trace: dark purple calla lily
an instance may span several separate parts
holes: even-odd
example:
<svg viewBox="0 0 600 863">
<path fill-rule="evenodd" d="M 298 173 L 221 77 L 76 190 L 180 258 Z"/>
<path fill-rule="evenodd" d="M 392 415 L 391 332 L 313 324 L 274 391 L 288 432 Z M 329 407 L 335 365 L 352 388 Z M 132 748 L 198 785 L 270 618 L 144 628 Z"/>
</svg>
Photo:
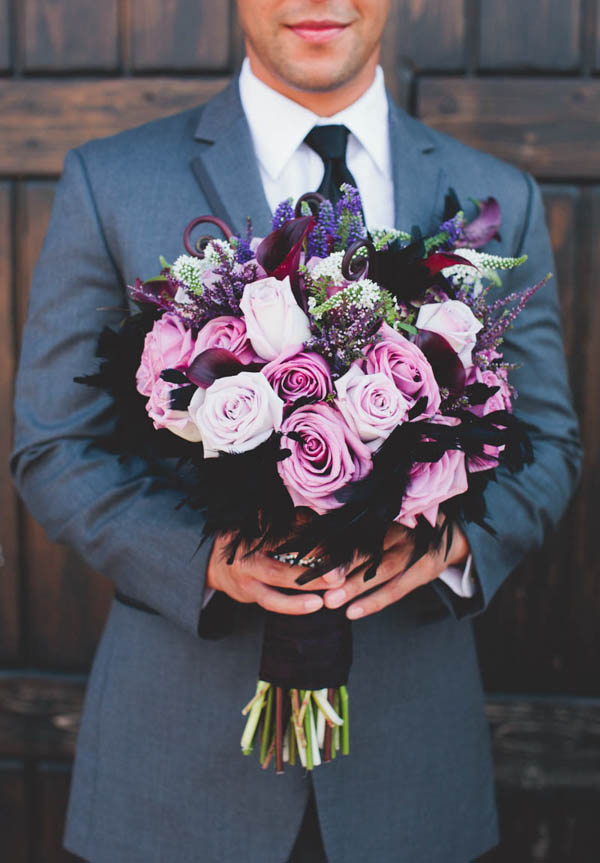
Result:
<svg viewBox="0 0 600 863">
<path fill-rule="evenodd" d="M 464 257 L 450 253 L 433 253 L 423 260 L 423 264 L 427 269 L 431 275 L 435 275 L 448 267 L 459 265 L 472 267 L 476 268 L 474 264 Z"/>
<path fill-rule="evenodd" d="M 176 290 L 169 282 L 166 277 L 158 277 L 144 282 L 137 277 L 134 287 L 129 286 L 129 293 L 133 301 L 153 304 L 163 309 L 168 310 L 172 308 L 172 303 L 170 302 L 174 297 Z"/>
<path fill-rule="evenodd" d="M 185 372 L 186 376 L 192 383 L 201 388 L 206 389 L 218 378 L 237 374 L 245 368 L 237 356 L 228 350 L 220 348 L 210 348 L 200 353 L 192 362 Z"/>
<path fill-rule="evenodd" d="M 287 220 L 282 226 L 265 237 L 256 249 L 256 258 L 259 263 L 269 275 L 281 280 L 288 276 L 292 277 L 297 271 L 304 239 L 315 224 L 314 216 L 305 216 Z"/>
<path fill-rule="evenodd" d="M 466 374 L 465 369 L 458 355 L 445 338 L 434 332 L 422 329 L 418 333 L 415 342 L 427 358 L 433 369 L 436 380 L 440 387 L 446 387 L 453 396 L 461 395 L 464 390 Z"/>
<path fill-rule="evenodd" d="M 501 222 L 501 211 L 497 200 L 493 197 L 489 197 L 484 202 L 477 202 L 479 209 L 479 213 L 475 219 L 464 227 L 461 236 L 456 243 L 456 247 L 468 247 L 477 249 L 485 245 L 492 239 L 502 240 L 499 231 Z"/>
</svg>

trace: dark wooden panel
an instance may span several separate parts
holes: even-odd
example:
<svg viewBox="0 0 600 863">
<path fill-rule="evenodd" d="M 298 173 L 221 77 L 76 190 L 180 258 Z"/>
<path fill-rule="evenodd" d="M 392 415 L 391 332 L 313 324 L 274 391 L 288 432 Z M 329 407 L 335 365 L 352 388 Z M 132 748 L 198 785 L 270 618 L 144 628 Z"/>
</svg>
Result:
<svg viewBox="0 0 600 863">
<path fill-rule="evenodd" d="M 36 778 L 36 797 L 39 808 L 36 835 L 36 859 L 45 863 L 71 863 L 85 860 L 63 849 L 62 840 L 71 779 L 71 770 L 68 764 L 57 762 L 42 762 L 39 766 Z"/>
<path fill-rule="evenodd" d="M 29 71 L 108 70 L 116 68 L 118 60 L 117 19 L 117 0 L 102 0 L 101 4 L 94 0 L 23 0 L 22 16 L 23 26 L 23 58 L 24 68 Z"/>
<path fill-rule="evenodd" d="M 49 675 L 45 676 L 13 672 L 0 672 L 0 757 L 27 758 L 71 759 L 74 755 L 77 734 L 85 689 L 85 678 L 81 676 Z"/>
<path fill-rule="evenodd" d="M 9 14 L 9 0 L 0 0 L 0 71 L 9 70 L 11 63 L 11 58 Z"/>
<path fill-rule="evenodd" d="M 230 3 L 205 0 L 172 0 L 166 4 L 163 0 L 131 0 L 131 54 L 133 67 L 139 70 L 177 69 L 196 70 L 226 70 L 230 61 L 230 28 L 231 24 Z"/>
<path fill-rule="evenodd" d="M 481 66 L 486 69 L 547 70 L 558 71 L 576 69 L 580 59 L 580 0 L 527 0 L 526 6 L 519 0 L 481 0 L 481 41 L 480 48 Z"/>
<path fill-rule="evenodd" d="M 75 553 L 64 546 L 50 543 L 43 529 L 27 514 L 24 525 L 24 552 L 28 576 L 28 656 L 30 661 L 45 667 L 52 666 L 86 668 L 90 662 L 103 625 L 113 587 L 112 583 L 83 564 Z M 18 325 L 20 330 L 25 320 L 28 293 L 34 266 L 39 254 L 47 226 L 54 195 L 54 183 L 39 181 L 21 185 L 18 196 L 17 219 L 18 252 L 17 297 Z"/>
<path fill-rule="evenodd" d="M 29 854 L 26 824 L 26 798 L 24 765 L 20 762 L 0 762 L 0 835 L 1 857 L 7 863 L 29 863 Z"/>
<path fill-rule="evenodd" d="M 399 67 L 406 66 L 419 70 L 454 70 L 465 67 L 465 0 L 392 0 L 390 15 L 384 34 L 383 45 L 383 64 L 388 77 L 393 76 Z"/>
<path fill-rule="evenodd" d="M 600 149 L 597 145 L 600 135 L 600 81 L 549 78 L 499 78 L 465 79 L 446 77 L 433 77 L 420 80 L 418 91 L 418 114 L 427 123 L 474 146 L 517 164 L 542 178 L 582 178 L 595 179 L 600 177 Z"/>
<path fill-rule="evenodd" d="M 203 103 L 225 85 L 226 79 L 190 80 L 145 78 L 141 79 L 114 79 L 94 81 L 55 81 L 0 80 L 0 173 L 12 175 L 43 174 L 57 175 L 61 172 L 65 151 L 89 139 L 114 133 L 126 128 Z"/>
<path fill-rule="evenodd" d="M 0 511 L 1 515 L 0 524 L 0 660 L 13 663 L 17 658 L 19 647 L 18 578 L 18 520 L 16 496 L 9 477 L 8 461 L 12 437 L 12 406 L 13 388 L 12 381 L 15 365 L 15 349 L 13 335 L 12 294 L 12 237 L 11 214 L 11 190 L 8 183 L 0 183 Z"/>
</svg>

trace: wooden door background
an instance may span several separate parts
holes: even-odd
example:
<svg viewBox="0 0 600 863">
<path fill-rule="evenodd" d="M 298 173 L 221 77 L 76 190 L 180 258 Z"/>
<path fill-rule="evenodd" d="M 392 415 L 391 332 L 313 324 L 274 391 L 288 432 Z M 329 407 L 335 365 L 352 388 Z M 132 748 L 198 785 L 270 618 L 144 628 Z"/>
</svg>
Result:
<svg viewBox="0 0 600 863">
<path fill-rule="evenodd" d="M 600 0 L 393 0 L 383 59 L 388 83 L 401 105 L 433 126 L 530 170 L 542 182 L 565 318 L 565 341 L 586 452 L 583 482 L 566 519 L 547 545 L 510 578 L 476 626 L 494 741 L 504 843 L 490 861 L 593 861 L 600 859 L 600 583 L 596 503 L 600 490 L 600 403 L 596 377 L 600 350 Z M 85 567 L 70 550 L 52 544 L 18 503 L 6 467 L 11 440 L 12 383 L 32 269 L 39 252 L 66 148 L 201 102 L 223 86 L 241 62 L 242 44 L 233 2 L 217 0 L 0 0 L 0 561 L 0 857 L 8 863 L 48 863 L 75 859 L 60 848 L 74 743 L 86 674 L 106 616 L 113 584 Z"/>
</svg>

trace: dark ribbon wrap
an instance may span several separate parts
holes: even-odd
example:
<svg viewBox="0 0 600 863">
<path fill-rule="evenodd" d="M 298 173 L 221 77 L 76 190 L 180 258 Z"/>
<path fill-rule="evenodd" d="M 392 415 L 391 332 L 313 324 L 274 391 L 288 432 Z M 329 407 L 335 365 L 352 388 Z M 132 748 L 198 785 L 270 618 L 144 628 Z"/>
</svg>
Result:
<svg viewBox="0 0 600 863">
<path fill-rule="evenodd" d="M 315 613 L 295 616 L 267 612 L 259 678 L 283 689 L 310 689 L 337 688 L 347 683 L 352 660 L 352 637 L 351 622 L 345 615 L 345 608 L 331 610 L 324 608 Z"/>
</svg>

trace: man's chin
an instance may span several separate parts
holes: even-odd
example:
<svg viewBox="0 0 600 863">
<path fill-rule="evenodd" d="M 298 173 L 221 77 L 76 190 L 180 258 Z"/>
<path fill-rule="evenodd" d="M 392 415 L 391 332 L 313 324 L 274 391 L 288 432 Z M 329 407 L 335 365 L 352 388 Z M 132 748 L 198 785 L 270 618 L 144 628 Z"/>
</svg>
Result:
<svg viewBox="0 0 600 863">
<path fill-rule="evenodd" d="M 287 63 L 279 71 L 279 75 L 286 84 L 302 92 L 321 93 L 335 91 L 349 82 L 356 74 L 357 70 L 353 68 L 348 68 L 347 60 L 339 62 L 316 62 L 312 61 L 298 64 Z"/>
</svg>

